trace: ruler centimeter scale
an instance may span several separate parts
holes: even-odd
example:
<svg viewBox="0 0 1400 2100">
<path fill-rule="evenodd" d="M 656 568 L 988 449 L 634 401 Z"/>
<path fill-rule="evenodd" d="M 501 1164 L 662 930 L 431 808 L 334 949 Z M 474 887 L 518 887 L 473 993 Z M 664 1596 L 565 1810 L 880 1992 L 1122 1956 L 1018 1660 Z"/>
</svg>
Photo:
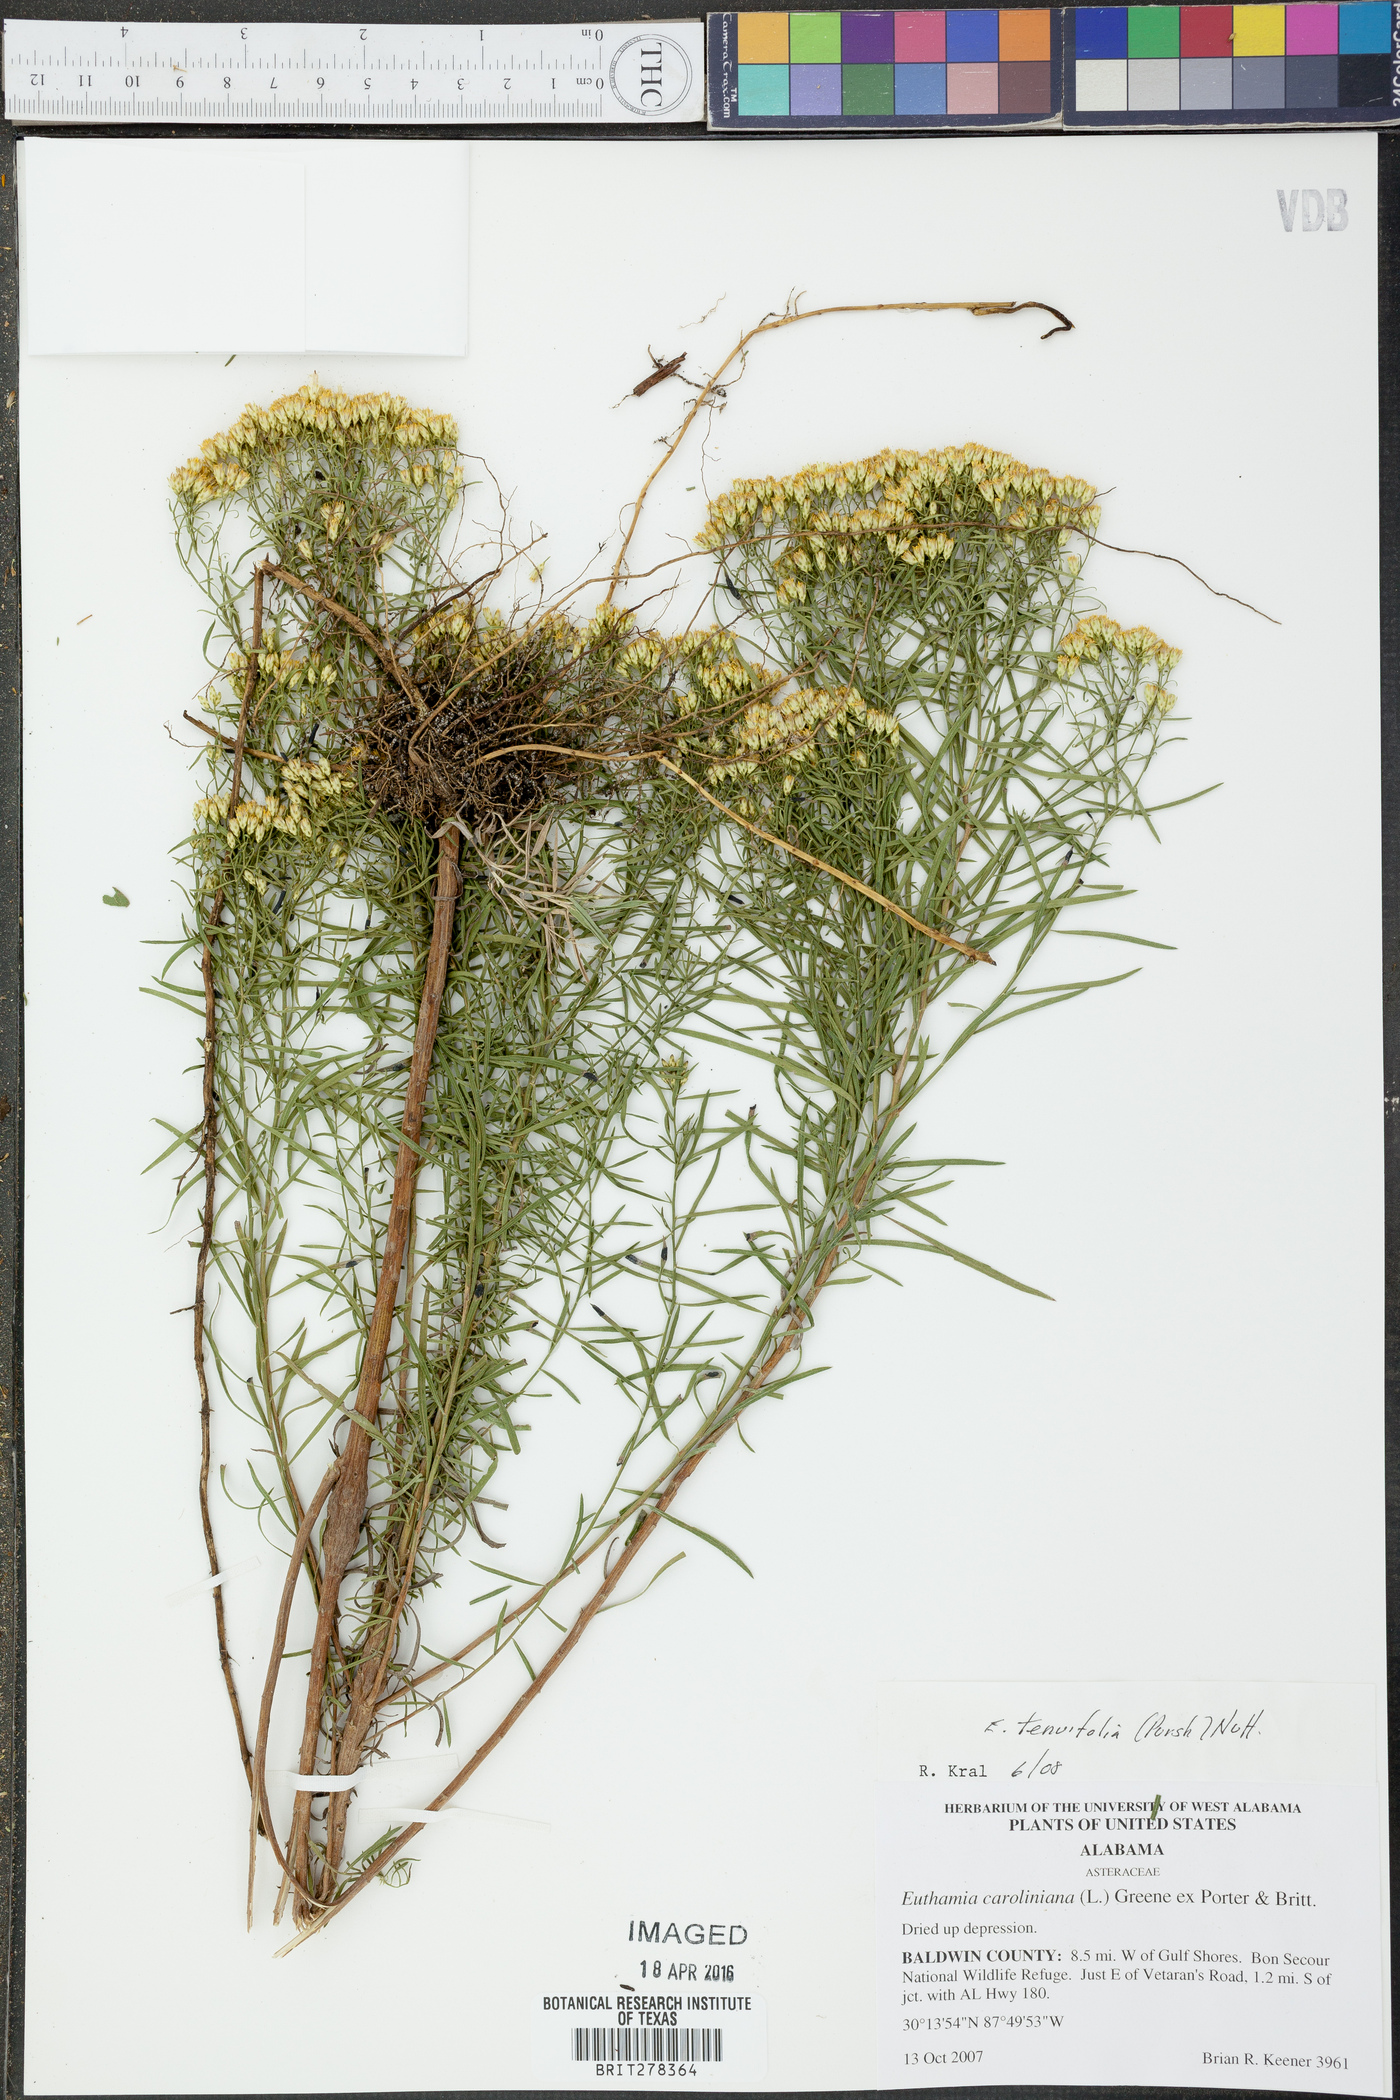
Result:
<svg viewBox="0 0 1400 2100">
<path fill-rule="evenodd" d="M 3 24 L 5 117 L 19 123 L 345 124 L 695 122 L 705 119 L 703 22 L 500 25 L 156 24 L 10 19 Z"/>
</svg>

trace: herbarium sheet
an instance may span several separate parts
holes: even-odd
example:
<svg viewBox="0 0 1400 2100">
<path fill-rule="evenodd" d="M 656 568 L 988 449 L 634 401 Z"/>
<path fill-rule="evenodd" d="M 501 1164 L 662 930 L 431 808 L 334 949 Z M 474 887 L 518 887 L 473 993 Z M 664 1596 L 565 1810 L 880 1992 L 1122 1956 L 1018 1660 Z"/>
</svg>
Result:
<svg viewBox="0 0 1400 2100">
<path fill-rule="evenodd" d="M 572 2089 L 623 2079 L 760 2091 L 1083 2082 L 1388 2094 L 1383 1769 L 1375 141 L 1368 137 L 1108 141 L 475 143 L 409 166 L 399 239 L 302 145 L 148 144 L 126 317 L 54 306 L 55 198 L 124 174 L 29 148 L 22 377 L 27 1021 L 26 1290 L 30 1719 L 26 2081 L 31 2093 Z M 161 195 L 209 198 L 200 246 L 160 244 Z"/>
</svg>

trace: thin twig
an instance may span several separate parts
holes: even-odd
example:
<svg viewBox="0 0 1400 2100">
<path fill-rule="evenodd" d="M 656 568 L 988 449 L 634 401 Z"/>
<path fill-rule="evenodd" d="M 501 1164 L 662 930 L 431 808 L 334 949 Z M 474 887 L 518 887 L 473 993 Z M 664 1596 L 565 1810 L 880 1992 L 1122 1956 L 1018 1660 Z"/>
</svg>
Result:
<svg viewBox="0 0 1400 2100">
<path fill-rule="evenodd" d="M 530 751 L 591 763 L 657 762 L 733 822 L 788 855 L 825 874 L 893 914 L 934 943 L 954 950 L 972 961 L 993 962 L 990 954 L 930 927 L 867 884 L 746 819 L 714 795 L 661 752 L 593 752 L 535 742 L 500 747 L 489 754 L 493 759 Z"/>
<path fill-rule="evenodd" d="M 209 1483 L 211 1460 L 211 1403 L 205 1359 L 206 1285 L 216 1214 L 218 1110 L 216 1079 L 217 1010 L 214 979 L 213 944 L 222 919 L 226 887 L 220 881 L 206 916 L 201 954 L 204 1009 L 202 1146 L 204 1163 L 204 1195 L 193 1307 L 193 1351 L 200 1398 L 201 1458 L 199 1480 L 199 1504 L 210 1575 L 219 1576 L 220 1568 L 210 1512 Z M 256 680 L 262 629 L 262 576 L 255 571 L 251 639 L 237 732 L 233 745 L 230 808 L 236 808 L 241 784 L 248 717 Z M 222 1584 L 212 1590 L 220 1666 L 233 1715 L 240 1755 L 251 1792 L 253 1787 L 252 1761 L 228 1648 Z M 257 1801 L 253 1794 L 253 1816 L 257 1822 Z"/>
<path fill-rule="evenodd" d="M 236 751 L 238 747 L 238 740 L 184 709 L 182 718 L 200 730 L 207 736 L 222 743 L 227 750 Z M 243 756 L 274 763 L 281 762 L 278 754 L 259 750 L 244 743 Z"/>
<path fill-rule="evenodd" d="M 1180 566 L 1209 593 L 1248 610 L 1272 624 L 1282 626 L 1282 622 L 1251 603 L 1211 585 L 1181 558 L 1154 550 L 1146 550 L 1115 545 L 1092 533 L 1084 533 L 1089 543 L 1128 555 L 1156 559 Z M 1080 532 L 1084 528 L 1069 528 Z"/>
<path fill-rule="evenodd" d="M 668 378 L 676 375 L 684 362 L 687 353 L 683 353 L 667 361 L 656 359 L 652 352 L 654 370 L 630 390 L 633 397 L 641 397 Z"/>
<path fill-rule="evenodd" d="M 417 704 L 420 698 L 394 653 L 354 612 L 293 573 L 272 562 L 260 563 L 260 572 L 270 575 L 338 618 L 363 640 L 413 703 Z"/>
<path fill-rule="evenodd" d="M 658 753 L 655 761 L 679 778 L 729 819 L 785 853 L 830 876 L 902 920 L 934 943 L 950 948 L 972 961 L 993 963 L 990 954 L 929 927 L 869 885 L 746 819 L 716 797 L 671 760 Z"/>
<path fill-rule="evenodd" d="M 627 552 L 639 524 L 644 503 L 653 484 L 677 452 L 701 411 L 713 402 L 724 375 L 757 338 L 806 320 L 828 316 L 864 313 L 965 311 L 979 318 L 1037 310 L 1053 315 L 1058 325 L 1046 335 L 1073 330 L 1073 323 L 1057 309 L 1037 301 L 912 301 L 830 306 L 770 316 L 744 333 L 691 403 L 675 436 L 654 469 L 649 473 L 632 507 L 632 515 L 621 543 L 603 603 L 610 603 L 623 578 Z"/>
</svg>

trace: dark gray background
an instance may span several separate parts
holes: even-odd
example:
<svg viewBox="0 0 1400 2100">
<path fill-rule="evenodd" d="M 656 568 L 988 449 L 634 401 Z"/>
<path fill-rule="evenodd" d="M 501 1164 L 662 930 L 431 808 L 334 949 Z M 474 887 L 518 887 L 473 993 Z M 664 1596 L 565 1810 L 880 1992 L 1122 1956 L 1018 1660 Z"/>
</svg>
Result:
<svg viewBox="0 0 1400 2100">
<path fill-rule="evenodd" d="M 19 131 L 0 122 L 0 353 L 0 428 L 0 1929 L 4 1936 L 3 2100 L 23 2094 L 24 1934 L 24 1458 L 22 1382 L 23 940 L 20 628 L 22 577 L 17 465 L 18 311 L 15 151 Z M 1381 134 L 1379 141 L 1380 446 L 1381 658 L 1384 885 L 1383 977 L 1387 1219 L 1386 1458 L 1389 1695 L 1392 1715 L 1400 1714 L 1400 1659 L 1394 1574 L 1400 1562 L 1400 1106 L 1400 503 L 1400 136 Z M 267 0 L 246 13 L 214 0 L 204 6 L 72 4 L 17 0 L 27 18 L 141 21 L 528 22 L 693 19 L 702 9 L 686 0 L 662 0 L 644 12 L 634 1 L 499 0 L 495 6 L 455 7 L 440 0 L 373 0 L 355 12 L 333 0 L 300 7 Z M 971 2100 L 1024 2091 L 1053 2100 L 1094 2092 L 1179 2093 L 1174 2088 L 961 2088 Z M 557 126 L 415 127 L 424 136 L 558 136 Z M 1392 1882 L 1400 1888 L 1400 1760 L 1392 1733 L 1390 1768 Z M 84 1247 L 80 1220 L 76 1221 L 72 1288 L 79 1297 L 85 1262 L 102 1260 L 101 1247 Z M 209 134 L 286 136 L 288 127 L 209 127 Z M 120 127 L 123 136 L 177 135 L 174 126 Z M 608 138 L 659 136 L 645 127 L 608 125 Z M 191 1465 L 197 1464 L 198 1418 L 192 1401 L 189 1420 Z M 706 136 L 699 124 L 666 127 L 662 136 Z M 1054 150 L 1074 153 L 1081 141 L 1057 135 Z M 307 136 L 345 135 L 324 127 L 297 127 Z M 763 141 L 775 155 L 785 150 L 783 137 Z M 1347 815 L 1322 810 L 1320 828 Z M 172 1894 L 171 1928 L 178 1929 L 178 1894 Z M 724 152 L 727 138 L 713 135 L 711 150 Z M 74 1977 L 74 2005 L 81 2005 L 81 1978 Z M 87 1112 L 81 1098 L 70 1105 L 75 1118 Z M 114 2063 L 113 2086 L 129 2091 Z M 66 127 L 98 134 L 119 127 Z M 86 1718 L 76 1705 L 72 1725 L 82 1728 Z M 1298 859 L 1305 864 L 1310 842 L 1302 840 Z M 442 2100 L 442 2096 L 408 2095 L 404 2100 Z M 595 127 L 569 126 L 571 136 Z"/>
</svg>

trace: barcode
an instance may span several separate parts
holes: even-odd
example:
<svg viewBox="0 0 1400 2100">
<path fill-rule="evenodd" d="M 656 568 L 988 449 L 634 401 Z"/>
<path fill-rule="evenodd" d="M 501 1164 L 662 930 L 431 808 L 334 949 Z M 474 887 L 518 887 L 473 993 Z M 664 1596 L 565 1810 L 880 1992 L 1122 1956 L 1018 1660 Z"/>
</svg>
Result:
<svg viewBox="0 0 1400 2100">
<path fill-rule="evenodd" d="M 720 2062 L 722 2054 L 722 2030 L 715 2028 L 628 2028 L 576 2027 L 573 2031 L 573 2061 Z"/>
</svg>

